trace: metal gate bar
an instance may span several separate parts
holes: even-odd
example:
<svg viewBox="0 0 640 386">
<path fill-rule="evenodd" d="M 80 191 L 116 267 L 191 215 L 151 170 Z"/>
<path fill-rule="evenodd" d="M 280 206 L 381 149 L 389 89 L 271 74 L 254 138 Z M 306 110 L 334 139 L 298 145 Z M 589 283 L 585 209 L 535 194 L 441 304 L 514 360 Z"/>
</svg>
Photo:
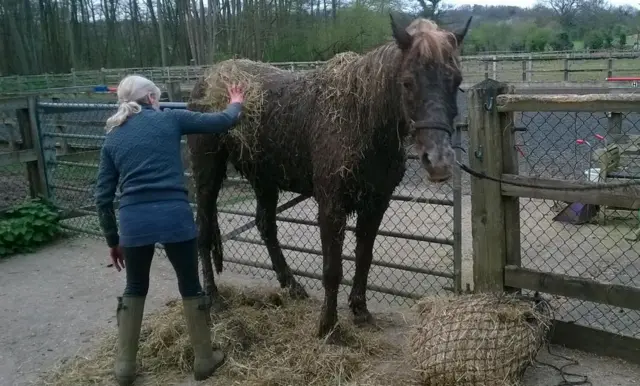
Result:
<svg viewBox="0 0 640 386">
<path fill-rule="evenodd" d="M 424 295 L 401 290 L 394 289 L 371 284 L 367 284 L 366 288 L 373 291 L 384 293 L 391 295 L 414 299 L 419 299 Z M 224 261 L 241 265 L 257 268 L 273 271 L 273 269 L 271 265 L 264 263 L 256 262 L 248 260 L 231 258 L 225 258 Z M 315 279 L 321 281 L 322 279 L 322 275 L 292 268 L 291 271 L 294 275 Z M 346 279 L 343 278 L 340 283 L 349 286 L 353 286 L 352 280 Z"/>
<path fill-rule="evenodd" d="M 377 266 L 384 267 L 428 275 L 452 279 L 455 278 L 453 274 L 449 273 L 426 269 L 394 263 L 373 259 L 372 264 Z M 310 254 L 319 256 L 323 256 L 322 251 L 301 247 L 284 244 L 280 244 L 281 249 Z M 243 237 L 237 237 L 232 241 L 242 242 L 251 244 L 264 246 L 263 242 L 259 240 L 256 240 Z M 351 255 L 341 255 L 344 260 L 355 262 L 355 257 Z"/>
<path fill-rule="evenodd" d="M 224 242 L 228 240 L 233 239 L 243 233 L 254 227 L 256 224 L 256 218 L 234 229 L 228 233 L 222 236 L 222 241 Z M 308 196 L 299 195 L 277 207 L 276 210 L 276 214 L 291 208 L 309 198 Z M 218 212 L 225 213 L 223 210 L 219 209 Z M 255 214 L 251 215 L 255 217 Z"/>
<path fill-rule="evenodd" d="M 453 239 L 441 238 L 425 236 L 421 236 L 401 233 L 402 232 L 379 230 L 376 235 L 398 238 L 417 241 L 434 243 L 453 246 L 454 243 Z M 308 220 L 285 216 L 276 216 L 276 220 L 286 222 L 302 225 L 315 226 L 319 226 L 319 224 L 315 221 Z M 239 210 L 225 209 L 221 209 L 217 212 L 235 215 L 246 216 L 254 216 L 253 212 Z M 355 227 L 346 225 L 345 230 L 355 232 Z"/>
<path fill-rule="evenodd" d="M 403 195 L 392 195 L 390 200 L 401 201 L 416 203 L 421 203 L 433 205 L 444 206 L 454 206 L 454 200 L 441 199 L 422 197 L 415 197 Z M 240 184 L 250 184 L 246 179 L 234 177 L 230 177 L 226 179 L 225 178 L 225 182 L 230 182 Z M 187 172 L 184 174 L 187 176 L 191 176 L 191 173 Z"/>
</svg>

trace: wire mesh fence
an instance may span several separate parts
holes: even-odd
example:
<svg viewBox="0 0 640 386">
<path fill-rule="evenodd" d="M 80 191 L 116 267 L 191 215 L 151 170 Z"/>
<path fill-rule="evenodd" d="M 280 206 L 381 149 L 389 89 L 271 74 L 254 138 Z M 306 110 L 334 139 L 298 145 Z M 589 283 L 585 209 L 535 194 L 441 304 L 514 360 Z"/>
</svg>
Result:
<svg viewBox="0 0 640 386">
<path fill-rule="evenodd" d="M 520 198 L 521 212 L 521 254 L 523 267 L 548 272 L 595 280 L 600 282 L 640 287 L 640 212 L 609 207 L 540 199 Z M 520 174 L 534 177 L 614 183 L 631 178 L 640 179 L 640 130 L 638 114 L 613 114 L 604 112 L 582 113 L 522 112 L 517 125 L 526 127 L 527 131 L 517 134 Z M 634 337 L 640 337 L 640 315 L 638 311 L 556 296 L 554 300 L 559 319 Z"/>
<path fill-rule="evenodd" d="M 374 248 L 372 265 L 369 276 L 369 298 L 384 303 L 402 304 L 428 293 L 440 293 L 453 290 L 457 285 L 454 256 L 460 261 L 460 245 L 454 238 L 454 202 L 460 203 L 454 180 L 438 186 L 426 183 L 425 176 L 418 160 L 413 158 L 407 161 L 407 170 L 403 180 L 396 190 L 379 231 Z M 66 103 L 41 103 L 39 115 L 40 128 L 46 153 L 56 155 L 47 162 L 51 192 L 56 202 L 70 217 L 62 222 L 68 229 L 102 238 L 93 202 L 94 188 L 99 160 L 100 148 L 104 140 L 104 121 L 115 112 L 115 106 L 93 108 L 91 104 Z M 229 165 L 228 175 L 218 199 L 219 222 L 222 235 L 234 235 L 224 242 L 225 270 L 269 280 L 277 285 L 268 252 L 253 222 L 256 208 L 255 194 L 249 184 Z M 286 260 L 302 284 L 308 289 L 321 290 L 322 251 L 317 223 L 317 206 L 313 198 L 309 198 L 277 214 L 278 238 Z M 343 252 L 343 266 L 344 280 L 348 283 L 354 276 L 355 235 L 353 231 L 356 219 L 352 218 L 348 222 Z M 185 182 L 192 186 L 189 153 L 183 136 L 183 163 L 185 167 Z M 296 193 L 280 192 L 278 207 L 296 197 Z M 194 196 L 190 191 L 190 197 L 195 216 Z M 184 108 L 185 104 L 172 104 L 173 107 Z M 164 255 L 163 249 L 158 248 L 159 255 Z M 343 284 L 341 291 L 349 291 Z"/>
<path fill-rule="evenodd" d="M 0 211 L 5 210 L 17 204 L 30 197 L 30 187 L 26 164 L 15 156 L 23 147 L 23 139 L 19 128 L 15 111 L 4 111 L 0 110 L 0 162 L 0 187 Z"/>
</svg>

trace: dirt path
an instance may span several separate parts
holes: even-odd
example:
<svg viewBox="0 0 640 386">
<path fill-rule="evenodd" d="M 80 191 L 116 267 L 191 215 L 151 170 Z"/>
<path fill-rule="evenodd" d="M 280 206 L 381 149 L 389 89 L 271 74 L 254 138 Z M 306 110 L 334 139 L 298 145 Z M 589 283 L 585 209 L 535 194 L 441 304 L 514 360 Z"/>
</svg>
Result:
<svg viewBox="0 0 640 386">
<path fill-rule="evenodd" d="M 0 385 L 19 386 L 27 385 L 38 380 L 38 374 L 63 358 L 84 352 L 92 345 L 96 331 L 106 328 L 115 328 L 115 312 L 116 296 L 120 294 L 124 285 L 124 274 L 107 267 L 105 244 L 90 238 L 74 238 L 60 241 L 34 254 L 16 256 L 0 262 L 0 308 L 4 320 L 0 327 Z M 609 358 L 601 358 L 578 352 L 554 348 L 554 352 L 576 359 L 581 365 L 566 369 L 575 373 L 588 375 L 593 385 L 621 386 L 634 385 L 640 383 L 640 367 Z M 170 265 L 166 259 L 159 257 L 154 262 L 147 312 L 157 309 L 170 299 L 178 296 L 177 285 Z M 554 370 L 543 367 L 530 369 L 527 373 L 527 385 L 553 386 L 561 380 Z M 240 285 L 253 285 L 259 281 L 225 272 L 220 281 Z M 388 307 L 372 302 L 370 306 L 373 312 L 389 311 Z M 548 358 L 542 353 L 538 359 L 560 365 L 564 363 L 554 358 Z M 345 305 L 346 301 L 343 290 L 341 304 Z M 315 296 L 319 296 L 318 292 L 310 291 Z"/>
</svg>

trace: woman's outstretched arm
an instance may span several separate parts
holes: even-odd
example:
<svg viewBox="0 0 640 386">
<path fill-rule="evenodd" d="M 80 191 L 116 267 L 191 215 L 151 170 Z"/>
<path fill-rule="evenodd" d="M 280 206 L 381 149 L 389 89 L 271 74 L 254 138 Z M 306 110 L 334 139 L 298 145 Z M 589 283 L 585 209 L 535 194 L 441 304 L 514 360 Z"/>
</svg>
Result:
<svg viewBox="0 0 640 386">
<path fill-rule="evenodd" d="M 242 110 L 242 103 L 237 102 L 228 104 L 226 109 L 221 112 L 208 113 L 204 113 L 186 110 L 172 110 L 169 112 L 175 120 L 180 129 L 182 135 L 212 133 L 210 134 L 226 133 L 239 119 L 240 114 Z"/>
<path fill-rule="evenodd" d="M 111 249 L 119 244 L 119 238 L 117 225 L 113 202 L 115 197 L 119 175 L 111 157 L 104 146 L 102 146 L 97 179 L 95 186 L 95 200 L 100 226 L 106 239 L 108 245 Z"/>
</svg>

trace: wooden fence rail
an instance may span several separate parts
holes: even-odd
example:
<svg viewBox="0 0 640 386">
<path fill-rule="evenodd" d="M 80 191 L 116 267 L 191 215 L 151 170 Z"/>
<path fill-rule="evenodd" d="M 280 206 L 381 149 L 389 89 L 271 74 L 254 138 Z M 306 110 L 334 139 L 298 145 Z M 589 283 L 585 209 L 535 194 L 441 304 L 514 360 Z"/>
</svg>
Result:
<svg viewBox="0 0 640 386">
<path fill-rule="evenodd" d="M 514 95 L 512 86 L 490 79 L 476 85 L 468 91 L 469 125 L 469 166 L 504 182 L 500 183 L 487 179 L 472 178 L 471 191 L 474 276 L 474 290 L 484 292 L 498 292 L 524 289 L 633 310 L 640 310 L 640 288 L 630 285 L 614 284 L 586 278 L 522 267 L 522 220 L 527 214 L 521 211 L 520 197 L 609 206 L 618 206 L 633 210 L 640 210 L 640 185 L 598 190 L 574 190 L 594 183 L 589 182 L 569 181 L 520 175 L 518 168 L 518 153 L 515 145 L 514 112 L 530 111 L 535 112 L 614 112 L 609 119 L 617 122 L 617 112 L 640 112 L 640 95 L 633 94 L 571 95 Z M 640 362 L 640 340 L 585 326 L 578 326 L 558 320 L 559 330 L 551 337 L 553 341 L 577 348 L 602 354 L 620 356 L 635 362 Z M 540 186 L 536 188 L 516 186 L 517 182 Z M 567 190 L 550 189 L 546 187 L 561 187 Z"/>
<path fill-rule="evenodd" d="M 640 52 L 632 51 L 617 52 L 522 54 L 485 55 L 463 56 L 463 70 L 466 81 L 476 82 L 482 79 L 492 78 L 510 82 L 566 82 L 595 81 L 604 82 L 605 78 L 615 75 L 640 76 L 640 66 L 637 62 Z M 170 67 L 121 68 L 79 71 L 72 70 L 66 74 L 47 74 L 28 76 L 12 76 L 0 77 L 0 94 L 8 95 L 47 90 L 71 91 L 80 90 L 98 85 L 116 85 L 123 76 L 133 73 L 138 73 L 148 77 L 158 83 L 179 82 L 192 82 L 203 73 L 207 66 L 172 66 Z M 275 66 L 290 70 L 303 70 L 312 69 L 324 63 L 319 61 L 307 62 L 272 62 Z"/>
</svg>

